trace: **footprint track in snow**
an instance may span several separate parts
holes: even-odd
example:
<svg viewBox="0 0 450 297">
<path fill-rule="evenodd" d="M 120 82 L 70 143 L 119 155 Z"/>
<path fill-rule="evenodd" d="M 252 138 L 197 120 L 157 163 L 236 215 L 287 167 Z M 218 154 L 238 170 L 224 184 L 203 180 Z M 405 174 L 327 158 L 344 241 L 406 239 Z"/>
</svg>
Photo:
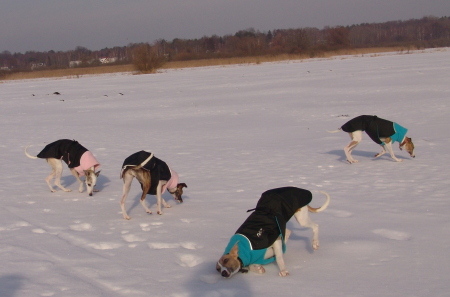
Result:
<svg viewBox="0 0 450 297">
<path fill-rule="evenodd" d="M 194 250 L 202 248 L 202 246 L 194 242 L 171 243 L 164 243 L 158 242 L 160 243 L 150 243 L 148 244 L 149 248 L 154 249 L 172 249 L 181 247 L 185 249 Z"/>
<path fill-rule="evenodd" d="M 77 223 L 79 224 L 74 224 L 69 226 L 70 229 L 74 231 L 88 231 L 93 230 L 93 226 L 88 223 Z"/>
<path fill-rule="evenodd" d="M 408 240 L 412 237 L 411 236 L 409 233 L 398 231 L 386 229 L 376 229 L 372 231 L 372 232 L 388 239 L 404 241 Z"/>
<path fill-rule="evenodd" d="M 196 266 L 202 263 L 203 261 L 203 259 L 198 256 L 190 254 L 181 254 L 183 255 L 179 255 L 179 259 L 177 263 L 181 266 L 191 268 Z"/>
<path fill-rule="evenodd" d="M 343 218 L 351 217 L 353 214 L 350 212 L 342 210 L 328 209 L 327 208 L 326 212 L 331 213 L 334 217 Z"/>
<path fill-rule="evenodd" d="M 137 242 L 141 242 L 146 240 L 144 239 L 143 238 L 133 234 L 125 234 L 123 235 L 122 236 L 123 240 L 124 240 L 129 243 Z"/>
</svg>

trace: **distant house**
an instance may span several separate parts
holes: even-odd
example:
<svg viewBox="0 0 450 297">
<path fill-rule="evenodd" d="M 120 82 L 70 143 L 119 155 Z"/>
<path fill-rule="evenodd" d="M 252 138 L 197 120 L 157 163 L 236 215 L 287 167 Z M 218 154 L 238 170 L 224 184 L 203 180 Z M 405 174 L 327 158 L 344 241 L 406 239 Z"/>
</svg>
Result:
<svg viewBox="0 0 450 297">
<path fill-rule="evenodd" d="M 100 63 L 105 64 L 113 63 L 117 61 L 119 59 L 116 57 L 101 57 L 103 58 L 99 58 Z"/>
<path fill-rule="evenodd" d="M 78 61 L 70 61 L 69 63 L 69 67 L 71 68 L 79 66 L 83 63 L 82 62 L 81 60 L 76 60 Z"/>
<path fill-rule="evenodd" d="M 9 71 L 12 70 L 8 67 L 0 67 L 0 71 Z"/>
<path fill-rule="evenodd" d="M 47 65 L 44 63 L 33 63 L 32 62 L 31 67 L 32 70 L 44 67 Z"/>
</svg>

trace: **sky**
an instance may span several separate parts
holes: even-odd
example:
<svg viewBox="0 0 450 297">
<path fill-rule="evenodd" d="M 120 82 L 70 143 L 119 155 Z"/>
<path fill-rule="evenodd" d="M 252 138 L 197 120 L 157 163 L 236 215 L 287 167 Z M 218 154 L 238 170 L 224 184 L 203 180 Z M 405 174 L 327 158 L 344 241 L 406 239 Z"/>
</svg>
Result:
<svg viewBox="0 0 450 297">
<path fill-rule="evenodd" d="M 175 38 L 192 39 L 215 35 L 221 36 L 235 33 L 240 30 L 252 28 L 264 32 L 271 30 L 310 27 L 322 28 L 326 26 L 344 26 L 353 24 L 405 20 L 427 16 L 450 16 L 450 1 L 446 0 L 281 0 L 274 1 L 260 0 L 141 0 L 3 0 L 0 3 L 0 51 L 20 52 L 33 51 L 65 51 L 80 46 L 93 50 L 142 42 L 153 42 L 159 39 L 171 40 Z"/>
</svg>

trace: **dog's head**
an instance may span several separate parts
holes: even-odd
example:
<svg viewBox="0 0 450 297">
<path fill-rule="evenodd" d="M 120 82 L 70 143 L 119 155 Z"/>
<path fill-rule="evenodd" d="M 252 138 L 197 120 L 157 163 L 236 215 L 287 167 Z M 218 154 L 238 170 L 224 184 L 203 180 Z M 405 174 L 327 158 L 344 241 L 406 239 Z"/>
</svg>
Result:
<svg viewBox="0 0 450 297">
<path fill-rule="evenodd" d="M 183 188 L 186 187 L 187 189 L 187 185 L 184 183 L 179 183 L 175 189 L 176 190 L 170 191 L 169 191 L 177 202 L 181 203 L 184 201 L 182 200 Z"/>
<path fill-rule="evenodd" d="M 411 138 L 405 137 L 405 140 L 401 143 L 399 147 L 401 151 L 404 148 L 409 153 L 411 157 L 415 158 L 414 149 L 414 145 Z"/>
<path fill-rule="evenodd" d="M 97 180 L 98 175 L 99 177 L 100 171 L 96 172 L 94 170 L 90 169 L 88 170 L 84 170 L 86 187 L 87 187 L 87 191 L 89 196 L 92 196 L 94 190 Z"/>
<path fill-rule="evenodd" d="M 228 254 L 223 255 L 216 264 L 216 269 L 223 277 L 228 278 L 239 272 L 248 272 L 241 267 L 243 266 L 242 262 L 239 258 L 238 253 L 238 243 L 236 243 L 233 247 Z"/>
</svg>

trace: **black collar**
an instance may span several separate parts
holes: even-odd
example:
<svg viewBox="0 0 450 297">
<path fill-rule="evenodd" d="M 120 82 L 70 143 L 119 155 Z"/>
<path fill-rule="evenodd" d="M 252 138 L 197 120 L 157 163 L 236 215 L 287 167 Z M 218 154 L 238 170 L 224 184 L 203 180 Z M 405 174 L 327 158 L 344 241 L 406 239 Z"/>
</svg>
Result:
<svg viewBox="0 0 450 297">
<path fill-rule="evenodd" d="M 240 268 L 241 267 L 239 271 L 239 272 L 244 273 L 248 273 L 248 269 L 244 269 L 243 263 L 240 257 L 237 258 L 240 264 Z"/>
</svg>

